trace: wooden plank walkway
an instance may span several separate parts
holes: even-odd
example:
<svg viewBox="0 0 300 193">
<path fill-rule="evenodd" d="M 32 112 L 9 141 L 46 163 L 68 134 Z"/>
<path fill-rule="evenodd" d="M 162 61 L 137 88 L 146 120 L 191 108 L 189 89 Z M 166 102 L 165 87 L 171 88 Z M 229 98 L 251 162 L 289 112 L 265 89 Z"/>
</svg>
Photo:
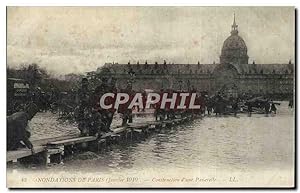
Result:
<svg viewBox="0 0 300 193">
<path fill-rule="evenodd" d="M 94 136 L 87 136 L 85 137 L 80 137 L 69 139 L 61 140 L 59 141 L 49 142 L 48 145 L 74 145 L 74 144 L 87 142 L 94 141 L 98 138 Z"/>
<path fill-rule="evenodd" d="M 169 124 L 173 124 L 175 122 L 172 120 L 164 120 L 163 123 Z"/>
<path fill-rule="evenodd" d="M 128 126 L 128 128 L 135 129 L 140 129 L 145 128 L 149 126 L 149 124 L 145 123 L 129 123 Z"/>
<path fill-rule="evenodd" d="M 104 133 L 100 138 L 100 139 L 95 136 L 89 136 L 81 137 L 77 135 L 69 136 L 63 136 L 59 138 L 43 139 L 35 141 L 35 154 L 39 153 L 44 152 L 49 156 L 54 155 L 54 156 L 59 155 L 63 152 L 64 146 L 74 145 L 77 144 L 95 141 L 102 143 L 113 140 L 118 140 L 120 136 L 125 136 L 126 141 L 128 133 L 130 133 L 130 137 L 132 140 L 133 133 L 140 135 L 143 133 L 148 133 L 152 129 L 158 128 L 160 129 L 164 127 L 173 125 L 187 121 L 189 117 L 184 117 L 170 120 L 158 121 L 148 121 L 141 123 L 130 123 L 126 126 L 120 126 L 112 128 L 112 132 Z M 25 157 L 32 156 L 31 149 L 21 149 L 14 151 L 8 151 L 7 154 L 7 159 L 6 157 L 7 162 L 17 160 Z"/>
<path fill-rule="evenodd" d="M 56 141 L 64 140 L 66 139 L 70 139 L 78 137 L 80 137 L 80 136 L 79 132 L 78 134 L 65 135 L 65 136 L 54 137 L 41 139 L 36 139 L 31 141 L 34 146 L 41 146 L 46 145 L 51 142 Z"/>
<path fill-rule="evenodd" d="M 19 149 L 14 151 L 8 151 L 7 153 L 6 160 L 7 162 L 15 160 L 26 157 L 31 156 L 32 154 L 31 150 L 26 148 L 21 148 L 23 149 Z M 46 150 L 46 147 L 44 146 L 36 146 L 38 147 L 34 147 L 35 153 L 36 154 L 40 153 Z"/>
<path fill-rule="evenodd" d="M 113 128 L 113 132 L 109 132 L 104 134 L 104 135 L 101 136 L 101 139 L 104 139 L 108 137 L 112 137 L 121 136 L 118 134 L 120 134 L 127 131 L 127 127 L 118 127 L 114 129 Z"/>
<path fill-rule="evenodd" d="M 177 119 L 179 118 L 175 119 L 174 120 L 173 119 L 174 123 L 178 123 L 182 122 L 182 119 Z"/>
<path fill-rule="evenodd" d="M 147 121 L 146 123 L 150 125 L 161 125 L 163 123 L 160 121 Z"/>
<path fill-rule="evenodd" d="M 118 127 L 114 129 L 113 132 L 114 133 L 116 134 L 124 132 L 127 130 L 127 127 Z"/>
<path fill-rule="evenodd" d="M 141 129 L 133 129 L 133 131 L 138 133 L 142 133 L 144 131 Z"/>
</svg>

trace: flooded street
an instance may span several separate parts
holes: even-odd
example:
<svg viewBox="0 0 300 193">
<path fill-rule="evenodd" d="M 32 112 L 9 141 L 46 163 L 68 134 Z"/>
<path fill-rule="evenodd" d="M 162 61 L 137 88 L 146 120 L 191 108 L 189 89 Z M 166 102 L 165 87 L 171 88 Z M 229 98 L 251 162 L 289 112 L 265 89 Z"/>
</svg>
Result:
<svg viewBox="0 0 300 193">
<path fill-rule="evenodd" d="M 240 114 L 236 117 L 230 116 L 223 116 L 217 117 L 213 115 L 168 128 L 164 128 L 160 131 L 152 134 L 146 138 L 122 144 L 109 146 L 106 150 L 97 153 L 93 152 L 78 153 L 66 158 L 62 164 L 51 164 L 42 170 L 32 168 L 28 170 L 20 168 L 14 171 L 14 175 L 24 175 L 31 176 L 33 180 L 65 178 L 69 179 L 75 175 L 77 180 L 86 179 L 90 183 L 78 183 L 78 186 L 105 186 L 122 187 L 124 180 L 129 179 L 128 186 L 154 186 L 161 187 L 176 186 L 180 187 L 195 186 L 203 187 L 212 185 L 221 187 L 243 186 L 274 186 L 279 180 L 282 186 L 288 186 L 293 183 L 294 169 L 294 124 L 293 109 L 288 108 L 287 102 L 281 102 L 276 115 L 253 114 L 250 118 L 247 114 Z M 46 137 L 57 137 L 65 135 L 75 135 L 79 133 L 75 124 L 60 123 L 51 114 L 41 113 L 32 122 L 32 138 L 35 145 L 44 142 Z M 153 117 L 146 118 L 135 118 L 133 122 L 141 122 L 153 119 Z M 120 117 L 113 121 L 113 125 L 120 125 Z M 52 127 L 46 127 L 50 122 Z M 129 181 L 133 178 L 137 181 Z M 42 135 L 43 132 L 48 134 Z"/>
<path fill-rule="evenodd" d="M 169 6 L 63 6 L 59 7 L 51 6 L 7 6 L 6 11 L 6 87 L 6 188 L 215 188 L 296 188 L 296 103 L 296 39 L 296 6 L 291 6 L 185 6 L 175 3 Z"/>
<path fill-rule="evenodd" d="M 265 175 L 264 172 L 275 171 L 293 172 L 294 148 L 294 120 L 292 110 L 288 108 L 285 102 L 279 108 L 277 115 L 253 115 L 249 117 L 245 114 L 239 115 L 239 117 L 218 117 L 212 116 L 196 120 L 193 122 L 163 130 L 143 140 L 126 145 L 122 147 L 118 146 L 94 156 L 90 159 L 74 159 L 66 161 L 63 165 L 54 166 L 50 169 L 59 170 L 85 172 L 119 175 L 127 174 L 132 175 L 138 174 L 146 169 L 148 173 L 158 174 L 165 174 L 177 171 L 182 174 L 187 173 L 218 174 L 224 172 L 250 174 L 259 172 L 259 175 Z"/>
</svg>

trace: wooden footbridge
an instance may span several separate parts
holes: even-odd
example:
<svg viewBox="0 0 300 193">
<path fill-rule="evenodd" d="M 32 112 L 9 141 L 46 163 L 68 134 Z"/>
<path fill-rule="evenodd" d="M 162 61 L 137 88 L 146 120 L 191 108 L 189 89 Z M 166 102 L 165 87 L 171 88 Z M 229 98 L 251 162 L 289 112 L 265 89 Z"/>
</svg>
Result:
<svg viewBox="0 0 300 193">
<path fill-rule="evenodd" d="M 185 117 L 170 120 L 160 121 L 149 121 L 142 123 L 131 123 L 126 126 L 118 127 L 112 129 L 113 132 L 103 133 L 100 137 L 92 136 L 74 136 L 57 139 L 45 140 L 45 142 L 37 146 L 34 146 L 34 153 L 32 153 L 30 149 L 21 149 L 14 151 L 8 151 L 6 158 L 7 164 L 12 165 L 20 165 L 29 166 L 33 164 L 37 166 L 45 166 L 52 163 L 62 163 L 64 158 L 77 152 L 88 151 L 100 151 L 105 149 L 112 144 L 117 144 L 121 143 L 140 139 L 149 136 L 151 133 L 158 132 L 162 129 L 187 122 L 195 119 L 191 117 Z"/>
</svg>

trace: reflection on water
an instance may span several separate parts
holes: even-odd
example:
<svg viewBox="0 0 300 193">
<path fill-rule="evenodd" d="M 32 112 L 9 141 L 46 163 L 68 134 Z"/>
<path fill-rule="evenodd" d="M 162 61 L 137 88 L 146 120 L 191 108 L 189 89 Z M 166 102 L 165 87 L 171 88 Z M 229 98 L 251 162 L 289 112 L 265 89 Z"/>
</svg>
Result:
<svg viewBox="0 0 300 193">
<path fill-rule="evenodd" d="M 116 146 L 105 152 L 100 153 L 95 157 L 86 160 L 76 159 L 67 160 L 63 166 L 54 166 L 50 169 L 61 169 L 63 168 L 67 170 L 109 173 L 120 173 L 125 169 L 132 172 L 137 172 L 147 168 L 151 168 L 160 172 L 167 168 L 176 168 L 186 170 L 212 170 L 225 169 L 232 172 L 237 171 L 243 172 L 260 169 L 265 170 L 276 168 L 293 168 L 294 136 L 294 120 L 292 111 L 282 104 L 276 116 L 253 115 L 251 118 L 246 115 L 240 115 L 240 117 L 206 117 L 187 124 L 173 127 L 154 134 L 144 140 L 121 146 Z"/>
</svg>

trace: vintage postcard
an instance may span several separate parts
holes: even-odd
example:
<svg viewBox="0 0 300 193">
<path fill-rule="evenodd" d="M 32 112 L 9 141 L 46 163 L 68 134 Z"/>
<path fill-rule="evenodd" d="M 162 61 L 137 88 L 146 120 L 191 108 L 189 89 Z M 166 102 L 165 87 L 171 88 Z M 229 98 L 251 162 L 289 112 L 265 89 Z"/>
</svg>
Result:
<svg viewBox="0 0 300 193">
<path fill-rule="evenodd" d="M 7 188 L 175 188 L 179 187 L 194 188 L 295 188 L 295 24 L 295 7 L 198 7 L 7 7 L 7 161 Z"/>
</svg>

